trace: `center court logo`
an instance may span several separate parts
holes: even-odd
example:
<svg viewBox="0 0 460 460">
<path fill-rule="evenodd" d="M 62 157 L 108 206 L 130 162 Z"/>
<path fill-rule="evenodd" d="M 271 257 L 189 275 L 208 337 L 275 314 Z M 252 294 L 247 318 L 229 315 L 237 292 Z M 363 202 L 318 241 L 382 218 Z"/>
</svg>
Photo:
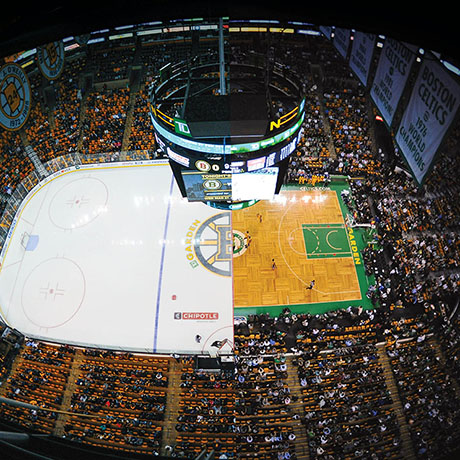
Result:
<svg viewBox="0 0 460 460">
<path fill-rule="evenodd" d="M 191 240 L 189 240 L 191 244 L 186 246 L 187 258 L 193 268 L 200 265 L 212 272 L 222 276 L 231 277 L 231 271 L 233 248 L 233 237 L 231 227 L 231 213 L 225 212 L 211 216 L 203 222 L 195 221 L 193 226 L 196 230 Z"/>
<path fill-rule="evenodd" d="M 233 257 L 238 257 L 245 253 L 247 248 L 247 244 L 246 237 L 242 232 L 237 230 L 233 230 Z"/>
</svg>

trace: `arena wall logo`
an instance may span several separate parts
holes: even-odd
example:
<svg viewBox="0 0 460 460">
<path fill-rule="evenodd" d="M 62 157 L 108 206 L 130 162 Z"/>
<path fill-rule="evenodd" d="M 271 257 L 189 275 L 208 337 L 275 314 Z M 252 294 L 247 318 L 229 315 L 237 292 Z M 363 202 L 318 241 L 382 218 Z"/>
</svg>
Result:
<svg viewBox="0 0 460 460">
<path fill-rule="evenodd" d="M 31 103 L 31 95 L 30 84 L 27 76 L 23 69 L 16 64 L 9 63 L 3 66 L 0 70 L 0 123 L 6 130 L 13 131 L 19 130 L 26 122 L 30 113 Z"/>
</svg>

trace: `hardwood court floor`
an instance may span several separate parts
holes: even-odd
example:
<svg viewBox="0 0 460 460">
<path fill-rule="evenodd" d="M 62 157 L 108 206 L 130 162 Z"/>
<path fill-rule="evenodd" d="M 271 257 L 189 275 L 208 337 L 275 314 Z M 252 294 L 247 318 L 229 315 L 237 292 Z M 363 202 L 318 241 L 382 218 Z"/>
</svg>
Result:
<svg viewBox="0 0 460 460">
<path fill-rule="evenodd" d="M 307 254 L 304 233 L 306 227 L 314 228 L 314 224 L 336 224 L 330 226 L 337 229 L 337 224 L 345 225 L 336 191 L 306 191 L 290 190 L 283 191 L 272 201 L 261 201 L 250 207 L 232 213 L 232 231 L 249 232 L 251 239 L 248 249 L 233 260 L 234 302 L 235 308 L 244 307 L 280 305 L 292 305 L 361 299 L 359 283 L 350 248 L 346 251 L 347 255 L 334 254 L 334 250 L 324 258 L 318 257 L 309 258 Z M 311 280 L 315 280 L 314 289 L 307 290 Z M 276 268 L 272 269 L 272 259 L 275 259 Z M 259 221 L 258 215 L 262 215 L 262 222 Z"/>
</svg>

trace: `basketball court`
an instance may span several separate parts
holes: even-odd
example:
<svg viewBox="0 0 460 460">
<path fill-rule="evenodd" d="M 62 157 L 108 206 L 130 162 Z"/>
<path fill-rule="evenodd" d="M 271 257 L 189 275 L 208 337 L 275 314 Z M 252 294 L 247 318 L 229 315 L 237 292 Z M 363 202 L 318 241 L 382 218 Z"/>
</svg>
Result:
<svg viewBox="0 0 460 460">
<path fill-rule="evenodd" d="M 260 201 L 253 206 L 233 213 L 233 232 L 249 233 L 252 241 L 243 256 L 234 259 L 234 303 L 236 314 L 241 315 L 258 312 L 279 312 L 282 307 L 289 307 L 292 311 L 301 312 L 312 311 L 312 306 L 321 305 L 326 309 L 345 308 L 350 304 L 358 302 L 368 303 L 365 294 L 367 288 L 363 264 L 358 249 L 356 231 L 345 224 L 343 206 L 340 202 L 340 193 L 330 188 L 319 189 L 304 187 L 295 189 L 286 189 L 271 201 Z M 307 289 L 313 279 L 315 283 L 313 289 Z"/>
<path fill-rule="evenodd" d="M 50 176 L 35 187 L 22 203 L 1 253 L 0 282 L 0 313 L 7 324 L 29 337 L 84 346 L 145 352 L 212 353 L 230 351 L 233 344 L 233 317 L 260 311 L 271 311 L 276 314 L 285 306 L 304 312 L 316 304 L 347 306 L 346 302 L 363 300 L 363 288 L 359 273 L 363 266 L 354 240 L 353 229 L 346 226 L 337 190 L 285 189 L 271 201 L 262 201 L 238 211 L 222 211 L 199 202 L 190 202 L 182 197 L 167 162 L 149 162 L 101 164 L 68 168 Z M 316 283 L 312 289 L 307 289 L 313 279 Z"/>
</svg>

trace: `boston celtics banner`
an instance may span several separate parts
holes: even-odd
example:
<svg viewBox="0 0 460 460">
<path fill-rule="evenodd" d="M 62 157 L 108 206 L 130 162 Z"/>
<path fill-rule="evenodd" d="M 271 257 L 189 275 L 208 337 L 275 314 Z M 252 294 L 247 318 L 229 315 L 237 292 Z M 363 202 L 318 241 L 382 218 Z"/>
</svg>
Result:
<svg viewBox="0 0 460 460">
<path fill-rule="evenodd" d="M 332 32 L 332 27 L 326 26 L 320 26 L 319 29 L 324 35 L 326 38 L 330 40 Z"/>
<path fill-rule="evenodd" d="M 367 87 L 368 74 L 373 55 L 376 35 L 360 32 L 356 32 L 354 35 L 353 43 L 349 61 L 350 67 L 363 85 Z"/>
<path fill-rule="evenodd" d="M 379 60 L 370 92 L 370 95 L 388 126 L 392 124 L 394 115 L 398 105 L 413 63 L 417 53 L 417 48 L 389 38 L 386 38 Z"/>
<path fill-rule="evenodd" d="M 346 58 L 348 51 L 350 40 L 350 30 L 346 29 L 339 28 L 335 28 L 334 33 L 333 41 L 332 42 L 337 51 L 341 54 L 343 58 Z"/>
<path fill-rule="evenodd" d="M 460 83 L 439 62 L 433 54 L 429 53 L 425 57 L 422 63 L 408 103 L 396 134 L 395 139 L 413 174 L 418 183 L 422 184 L 440 145 L 459 108 L 460 96 Z"/>
</svg>

